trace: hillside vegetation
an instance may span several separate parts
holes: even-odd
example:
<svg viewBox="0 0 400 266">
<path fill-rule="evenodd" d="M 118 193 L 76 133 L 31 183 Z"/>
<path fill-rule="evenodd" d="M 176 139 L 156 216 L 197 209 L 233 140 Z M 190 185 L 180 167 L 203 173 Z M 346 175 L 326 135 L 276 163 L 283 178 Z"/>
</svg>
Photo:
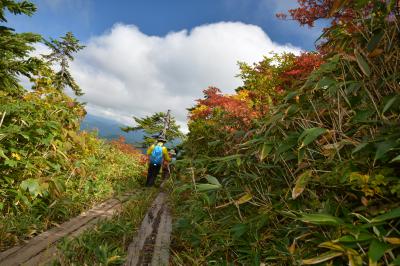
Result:
<svg viewBox="0 0 400 266">
<path fill-rule="evenodd" d="M 138 185 L 137 178 L 143 170 L 140 161 L 140 153 L 122 141 L 106 142 L 97 138 L 95 134 L 79 131 L 80 123 L 86 113 L 83 105 L 65 94 L 64 89 L 71 89 L 77 95 L 81 95 L 82 91 L 76 83 L 68 70 L 68 62 L 73 59 L 73 54 L 83 48 L 70 32 L 59 40 L 44 41 L 52 52 L 45 57 L 35 57 L 31 55 L 34 44 L 42 40 L 41 36 L 31 33 L 15 33 L 14 30 L 2 25 L 0 29 L 0 250 L 6 249 L 78 214 L 92 205 L 121 191 L 130 189 Z M 6 23 L 5 13 L 32 15 L 36 9 L 34 5 L 26 1 L 3 1 L 0 7 L 0 22 Z M 23 87 L 20 81 L 21 77 L 28 78 L 33 85 L 29 90 Z M 59 72 L 53 71 L 59 67 Z"/>
<path fill-rule="evenodd" d="M 253 65 L 240 64 L 243 85 L 232 95 L 223 95 L 216 87 L 204 90 L 204 96 L 190 111 L 189 133 L 185 146 L 185 159 L 178 161 L 177 182 L 174 187 L 177 218 L 174 231 L 173 263 L 177 265 L 315 265 L 400 265 L 400 33 L 398 1 L 330 0 L 321 1 L 299 0 L 299 8 L 289 11 L 290 16 L 304 25 L 312 25 L 318 19 L 329 19 L 331 23 L 319 41 L 317 52 L 305 52 L 299 55 L 288 54 L 272 55 Z"/>
</svg>

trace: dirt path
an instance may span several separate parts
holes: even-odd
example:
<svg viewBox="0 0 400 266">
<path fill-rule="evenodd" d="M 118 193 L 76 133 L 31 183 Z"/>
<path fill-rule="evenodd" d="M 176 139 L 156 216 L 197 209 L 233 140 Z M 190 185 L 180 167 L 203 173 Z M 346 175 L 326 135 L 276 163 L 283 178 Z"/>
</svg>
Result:
<svg viewBox="0 0 400 266">
<path fill-rule="evenodd" d="M 78 235 L 95 224 L 101 219 L 110 218 L 121 208 L 123 202 L 129 199 L 129 197 L 135 193 L 128 193 L 123 195 L 120 199 L 113 198 L 102 203 L 74 218 L 62 224 L 58 227 L 53 228 L 35 237 L 24 244 L 10 249 L 0 253 L 0 266 L 29 265 L 44 265 L 47 263 L 52 261 L 56 255 L 57 250 L 56 247 L 57 242 L 62 238 L 66 236 L 73 237 Z"/>
</svg>

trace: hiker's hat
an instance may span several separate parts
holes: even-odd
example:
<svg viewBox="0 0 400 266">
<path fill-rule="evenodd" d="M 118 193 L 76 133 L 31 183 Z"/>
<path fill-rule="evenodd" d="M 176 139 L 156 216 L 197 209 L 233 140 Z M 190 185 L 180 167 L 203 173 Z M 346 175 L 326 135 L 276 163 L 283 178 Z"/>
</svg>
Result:
<svg viewBox="0 0 400 266">
<path fill-rule="evenodd" d="M 163 137 L 158 137 L 157 141 L 158 140 L 160 142 L 161 142 L 165 143 L 166 141 L 167 140 Z"/>
</svg>

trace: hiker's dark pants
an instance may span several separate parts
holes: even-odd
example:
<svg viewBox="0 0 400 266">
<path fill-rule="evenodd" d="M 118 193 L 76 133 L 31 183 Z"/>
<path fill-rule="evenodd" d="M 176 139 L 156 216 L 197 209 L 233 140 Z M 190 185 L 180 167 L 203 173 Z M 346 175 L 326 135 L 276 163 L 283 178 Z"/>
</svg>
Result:
<svg viewBox="0 0 400 266">
<path fill-rule="evenodd" d="M 162 165 L 154 164 L 149 163 L 148 173 L 147 177 L 146 186 L 148 187 L 153 186 L 156 178 L 160 170 L 161 166 Z"/>
</svg>

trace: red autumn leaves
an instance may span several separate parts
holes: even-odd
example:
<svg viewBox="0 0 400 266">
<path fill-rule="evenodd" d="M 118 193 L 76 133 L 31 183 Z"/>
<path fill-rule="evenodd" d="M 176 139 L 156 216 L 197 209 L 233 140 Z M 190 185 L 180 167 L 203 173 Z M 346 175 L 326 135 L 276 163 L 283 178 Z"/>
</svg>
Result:
<svg viewBox="0 0 400 266">
<path fill-rule="evenodd" d="M 323 62 L 321 55 L 317 53 L 303 53 L 298 56 L 287 57 L 283 57 L 286 62 L 279 62 L 286 65 L 288 63 L 291 65 L 283 70 L 273 65 L 267 65 L 267 70 L 260 71 L 261 62 L 254 67 L 259 78 L 270 79 L 276 79 L 278 81 L 273 89 L 276 93 L 269 95 L 261 89 L 251 86 L 248 88 L 244 86 L 234 94 L 222 94 L 218 88 L 214 87 L 210 87 L 203 91 L 205 98 L 197 100 L 197 105 L 190 110 L 189 117 L 190 121 L 197 121 L 202 120 L 206 123 L 216 125 L 225 130 L 231 132 L 239 129 L 244 130 L 251 128 L 252 121 L 263 116 L 268 112 L 270 105 L 278 102 L 280 96 L 288 89 L 290 89 L 293 83 L 300 80 L 304 80 L 312 71 L 320 66 Z M 279 71 L 278 75 L 271 75 L 275 71 Z"/>
<path fill-rule="evenodd" d="M 189 117 L 192 120 L 202 119 L 205 120 L 210 120 L 216 116 L 223 117 L 227 120 L 229 120 L 234 123 L 238 126 L 250 126 L 251 120 L 257 116 L 257 112 L 253 111 L 251 107 L 251 100 L 248 91 L 243 90 L 234 95 L 226 95 L 222 94 L 218 88 L 210 87 L 203 91 L 204 95 L 205 95 L 204 99 L 197 100 L 198 103 L 194 109 L 190 112 Z"/>
</svg>

